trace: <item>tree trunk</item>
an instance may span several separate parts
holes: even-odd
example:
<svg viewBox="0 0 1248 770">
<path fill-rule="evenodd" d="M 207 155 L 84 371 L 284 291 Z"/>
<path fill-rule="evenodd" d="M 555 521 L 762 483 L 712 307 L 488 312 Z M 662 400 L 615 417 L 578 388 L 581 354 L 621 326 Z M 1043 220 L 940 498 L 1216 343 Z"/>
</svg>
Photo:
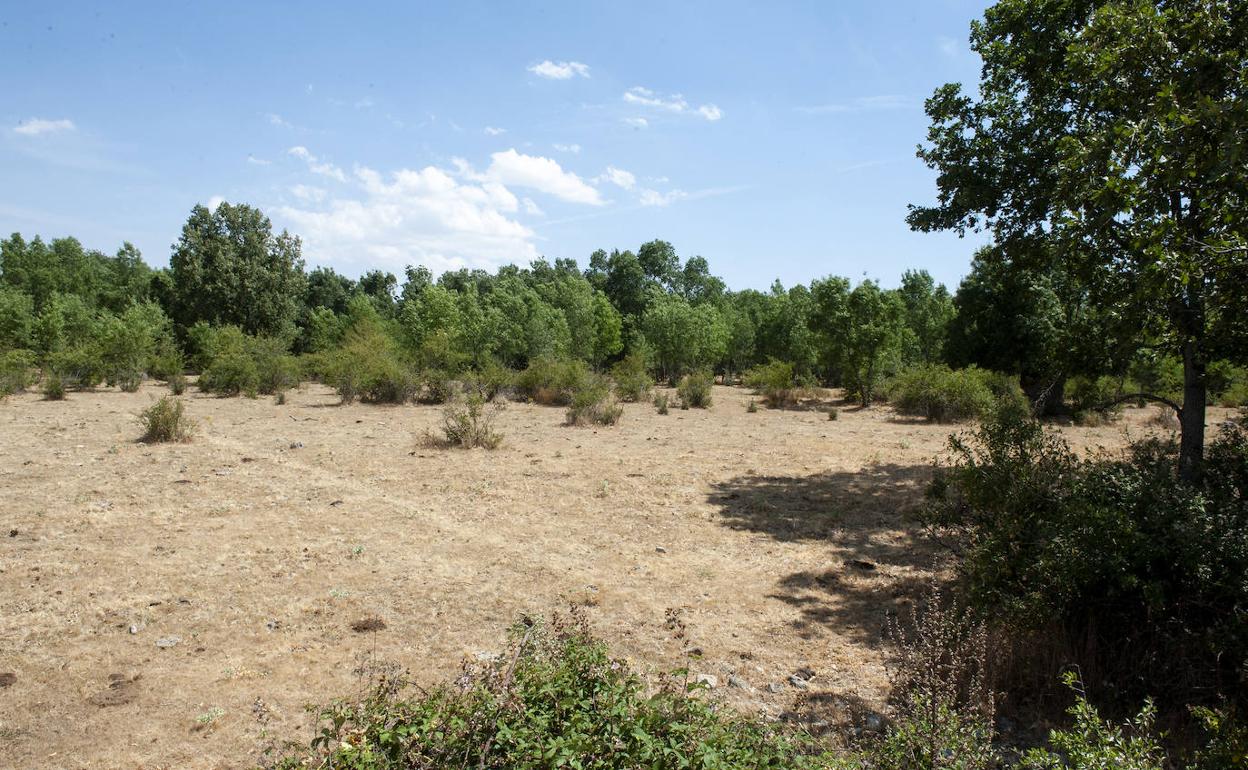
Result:
<svg viewBox="0 0 1248 770">
<path fill-rule="evenodd" d="M 1199 482 L 1203 462 L 1207 391 L 1206 364 L 1197 342 L 1190 338 L 1183 344 L 1184 396 L 1180 419 L 1179 479 L 1192 484 Z"/>
</svg>

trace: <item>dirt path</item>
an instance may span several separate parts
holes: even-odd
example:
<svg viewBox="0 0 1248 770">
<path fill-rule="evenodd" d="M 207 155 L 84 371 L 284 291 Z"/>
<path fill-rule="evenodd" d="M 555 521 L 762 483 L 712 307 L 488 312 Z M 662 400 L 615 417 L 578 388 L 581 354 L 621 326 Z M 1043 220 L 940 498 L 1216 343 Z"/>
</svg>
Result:
<svg viewBox="0 0 1248 770">
<path fill-rule="evenodd" d="M 842 410 L 837 422 L 818 411 L 746 411 L 747 392 L 716 387 L 714 408 L 659 415 L 647 404 L 629 405 L 618 428 L 565 428 L 560 409 L 511 403 L 499 419 L 506 443 L 496 452 L 422 449 L 418 437 L 440 417 L 438 407 L 336 406 L 332 392 L 315 385 L 292 395 L 289 404 L 188 395 L 188 412 L 201 422 L 196 440 L 183 446 L 137 444 L 135 414 L 163 391 L 152 384 L 136 395 L 102 390 L 48 403 L 29 393 L 0 404 L 0 672 L 16 675 L 0 692 L 0 765 L 16 767 L 240 767 L 255 763 L 267 742 L 308 738 L 305 706 L 356 690 L 361 655 L 404 664 L 420 682 L 452 677 L 463 656 L 496 649 L 515 618 L 581 602 L 614 651 L 649 672 L 681 665 L 679 647 L 664 628 L 664 610 L 679 608 L 702 655 L 694 668 L 719 678 L 715 694 L 743 708 L 779 713 L 794 700 L 787 676 L 802 665 L 818 671 L 813 688 L 832 712 L 844 704 L 878 704 L 885 687 L 879 634 L 885 614 L 922 587 L 934 554 L 903 525 L 950 428 L 899 421 L 886 409 Z M 1125 431 L 1146 432 L 1146 413 L 1132 412 L 1118 426 L 1066 429 L 1077 446 L 1121 445 Z M 350 623 L 372 615 L 384 620 L 382 632 L 354 633 Z M 726 687 L 730 674 L 749 687 Z"/>
</svg>

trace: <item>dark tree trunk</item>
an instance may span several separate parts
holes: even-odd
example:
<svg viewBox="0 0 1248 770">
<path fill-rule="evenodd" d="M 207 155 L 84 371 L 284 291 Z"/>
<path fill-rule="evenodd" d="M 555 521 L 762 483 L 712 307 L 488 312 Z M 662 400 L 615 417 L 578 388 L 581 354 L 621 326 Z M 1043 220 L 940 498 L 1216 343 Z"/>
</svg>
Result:
<svg viewBox="0 0 1248 770">
<path fill-rule="evenodd" d="M 1183 345 L 1184 389 L 1183 405 L 1180 414 L 1180 436 L 1179 477 L 1183 482 L 1192 483 L 1199 482 L 1203 460 L 1207 389 L 1206 365 L 1197 341 L 1189 338 Z"/>
<path fill-rule="evenodd" d="M 1020 386 L 1032 405 L 1036 417 L 1051 417 L 1062 413 L 1064 408 L 1064 393 L 1066 381 L 1065 376 L 1037 376 L 1024 373 L 1020 378 Z"/>
</svg>

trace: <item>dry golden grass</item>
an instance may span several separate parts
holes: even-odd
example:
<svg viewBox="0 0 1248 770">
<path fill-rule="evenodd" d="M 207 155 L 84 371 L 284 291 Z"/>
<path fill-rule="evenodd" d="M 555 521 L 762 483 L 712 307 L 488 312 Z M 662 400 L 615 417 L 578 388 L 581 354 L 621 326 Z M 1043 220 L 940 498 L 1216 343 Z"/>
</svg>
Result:
<svg viewBox="0 0 1248 770">
<path fill-rule="evenodd" d="M 572 602 L 587 606 L 597 631 L 645 671 L 680 665 L 681 648 L 664 626 L 665 610 L 676 609 L 700 655 L 693 670 L 718 677 L 715 694 L 743 708 L 777 714 L 794 700 L 786 679 L 801 666 L 816 671 L 811 690 L 828 709 L 881 702 L 886 686 L 880 641 L 886 614 L 922 588 L 935 553 L 904 523 L 951 428 L 894 420 L 889 410 L 843 408 L 834 423 L 822 411 L 746 411 L 747 390 L 715 387 L 713 408 L 658 415 L 649 403 L 629 404 L 619 426 L 594 430 L 564 426 L 564 409 L 512 403 L 497 419 L 505 444 L 495 452 L 423 450 L 416 439 L 441 419 L 441 407 L 340 405 L 334 392 L 318 386 L 290 393 L 288 402 L 187 396 L 201 427 L 194 443 L 152 446 L 137 443 L 133 414 L 162 389 L 149 383 L 137 393 L 74 393 L 63 403 L 23 394 L 0 405 L 0 674 L 14 674 L 0 692 L 0 764 L 15 767 L 238 767 L 254 762 L 268 739 L 308 738 L 305 705 L 357 690 L 354 669 L 361 653 L 400 663 L 425 683 L 453 677 L 462 656 L 495 649 L 517 614 L 546 612 Z M 1129 410 L 1119 425 L 1063 429 L 1079 447 L 1122 445 L 1126 428 L 1137 436 L 1153 430 L 1147 410 Z M 725 686 L 732 675 L 749 689 Z"/>
</svg>

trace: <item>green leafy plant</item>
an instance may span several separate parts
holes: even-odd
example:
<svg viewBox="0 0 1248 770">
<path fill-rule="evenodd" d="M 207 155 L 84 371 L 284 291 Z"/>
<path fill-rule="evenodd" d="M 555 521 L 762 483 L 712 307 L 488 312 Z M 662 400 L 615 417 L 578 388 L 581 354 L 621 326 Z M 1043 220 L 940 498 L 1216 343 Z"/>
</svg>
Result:
<svg viewBox="0 0 1248 770">
<path fill-rule="evenodd" d="M 604 377 L 594 374 L 574 395 L 567 411 L 567 423 L 571 425 L 615 425 L 622 415 L 623 409 L 616 401 L 611 389 L 611 383 Z"/>
<path fill-rule="evenodd" d="M 666 393 L 658 393 L 654 395 L 653 403 L 659 415 L 665 415 L 669 414 L 669 395 Z"/>
<path fill-rule="evenodd" d="M 487 449 L 495 449 L 501 444 L 503 437 L 494 427 L 495 418 L 502 408 L 502 403 L 488 404 L 480 393 L 471 391 L 461 400 L 455 400 L 448 403 L 443 411 L 441 430 L 444 436 L 438 437 L 429 434 L 425 435 L 427 443 L 442 446 L 453 446 L 468 449 L 479 447 Z"/>
<path fill-rule="evenodd" d="M 615 364 L 612 370 L 612 377 L 615 382 L 615 390 L 618 397 L 621 401 L 632 402 L 642 401 L 648 397 L 652 389 L 654 381 L 649 371 L 645 355 L 639 352 L 633 352 Z"/>
<path fill-rule="evenodd" d="M 697 372 L 683 376 L 677 387 L 677 393 L 682 409 L 695 408 L 710 408 L 712 401 L 712 392 L 713 378 L 709 372 Z"/>
<path fill-rule="evenodd" d="M 35 357 L 31 351 L 23 350 L 11 350 L 0 353 L 0 398 L 22 392 L 31 387 L 36 380 Z"/>
<path fill-rule="evenodd" d="M 591 372 L 586 364 L 579 360 L 565 360 L 542 356 L 534 359 L 524 371 L 519 374 L 516 385 L 520 393 L 535 403 L 566 406 L 571 403 L 575 393 L 583 388 L 589 380 Z"/>
<path fill-rule="evenodd" d="M 164 395 L 139 415 L 139 420 L 144 432 L 140 440 L 147 443 L 184 442 L 190 440 L 196 426 L 193 420 L 186 416 L 184 403 L 180 400 Z"/>
</svg>

